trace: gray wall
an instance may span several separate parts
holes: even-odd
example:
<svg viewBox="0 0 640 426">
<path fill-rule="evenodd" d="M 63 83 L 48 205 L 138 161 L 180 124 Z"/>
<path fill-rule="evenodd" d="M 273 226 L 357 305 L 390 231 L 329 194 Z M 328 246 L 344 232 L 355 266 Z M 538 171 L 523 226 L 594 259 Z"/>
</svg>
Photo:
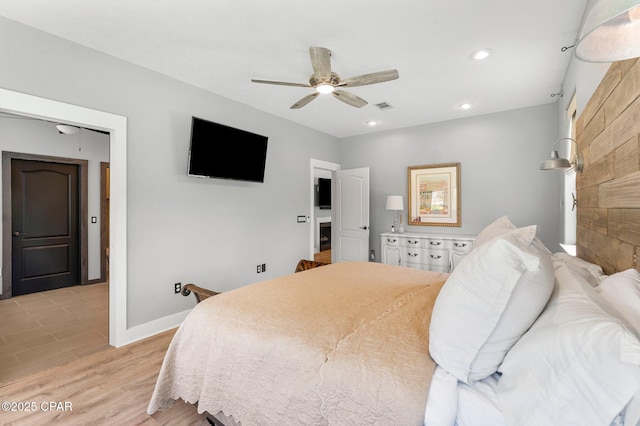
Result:
<svg viewBox="0 0 640 426">
<path fill-rule="evenodd" d="M 371 248 L 376 250 L 376 260 L 380 259 L 380 233 L 389 231 L 393 214 L 385 210 L 386 196 L 392 194 L 404 196 L 406 218 L 407 198 L 407 166 L 461 162 L 462 227 L 439 227 L 413 226 L 405 227 L 405 232 L 419 232 L 475 235 L 496 218 L 507 214 L 516 226 L 538 224 L 538 235 L 551 251 L 559 251 L 557 211 L 559 207 L 557 194 L 558 188 L 555 173 L 538 171 L 540 162 L 547 158 L 550 145 L 557 136 L 557 105 L 552 104 L 474 117 L 343 139 L 340 144 L 340 156 L 343 169 L 370 166 L 371 204 Z"/>
<path fill-rule="evenodd" d="M 310 158 L 334 162 L 339 158 L 336 138 L 294 124 L 156 73 L 2 18 L 0 18 L 0 55 L 7 66 L 0 67 L 0 85 L 6 89 L 126 116 L 128 128 L 127 164 L 128 182 L 127 194 L 128 264 L 128 326 L 132 327 L 188 309 L 193 306 L 193 298 L 173 295 L 173 282 L 193 282 L 220 290 L 227 290 L 260 280 L 291 273 L 298 259 L 308 257 L 310 224 L 296 224 L 296 216 L 309 214 Z M 191 119 L 193 115 L 269 136 L 268 156 L 264 184 L 190 178 L 186 176 L 186 169 Z M 266 273 L 256 275 L 256 264 L 268 264 Z"/>
</svg>

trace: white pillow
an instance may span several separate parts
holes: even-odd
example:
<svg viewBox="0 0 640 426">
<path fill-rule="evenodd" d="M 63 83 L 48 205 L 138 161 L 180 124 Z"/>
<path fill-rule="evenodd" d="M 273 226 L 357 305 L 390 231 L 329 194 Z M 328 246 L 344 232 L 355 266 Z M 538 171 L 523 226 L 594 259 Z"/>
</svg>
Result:
<svg viewBox="0 0 640 426">
<path fill-rule="evenodd" d="M 435 302 L 430 324 L 429 347 L 431 356 L 438 365 L 464 383 L 469 383 L 487 377 L 495 372 L 507 352 L 522 334 L 531 326 L 546 304 L 553 288 L 553 272 L 549 254 L 534 241 L 536 226 L 532 226 L 513 230 L 495 238 L 470 252 L 450 275 Z"/>
<path fill-rule="evenodd" d="M 608 314 L 601 304 L 602 300 L 591 285 L 565 265 L 560 265 L 555 271 L 556 285 L 549 303 L 538 319 L 513 347 L 506 356 L 499 370 L 502 374 L 497 390 L 499 402 L 507 423 L 521 426 L 546 424 L 581 425 L 609 425 L 640 387 L 640 342 L 630 330 L 618 319 Z"/>
<path fill-rule="evenodd" d="M 617 312 L 623 318 L 640 334 L 640 272 L 634 269 L 628 269 L 628 270 L 616 273 L 606 277 L 596 288 L 597 291 Z"/>
<path fill-rule="evenodd" d="M 458 400 L 458 379 L 444 370 L 441 366 L 436 365 L 430 384 L 425 410 L 424 425 L 429 426 L 450 425 L 454 425 L 458 408 L 457 404 Z"/>
<path fill-rule="evenodd" d="M 551 257 L 555 268 L 562 264 L 567 265 L 572 272 L 580 275 L 595 288 L 606 276 L 600 266 L 563 252 L 553 253 Z"/>
<path fill-rule="evenodd" d="M 497 219 L 493 222 L 484 228 L 476 237 L 472 246 L 472 250 L 476 248 L 498 236 L 502 235 L 517 228 L 512 224 L 509 218 L 505 215 Z"/>
</svg>

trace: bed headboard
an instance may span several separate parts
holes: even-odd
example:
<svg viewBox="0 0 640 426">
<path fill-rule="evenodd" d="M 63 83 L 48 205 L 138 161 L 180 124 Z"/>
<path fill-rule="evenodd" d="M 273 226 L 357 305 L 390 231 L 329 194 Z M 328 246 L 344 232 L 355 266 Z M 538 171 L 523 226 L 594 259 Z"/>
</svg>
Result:
<svg viewBox="0 0 640 426">
<path fill-rule="evenodd" d="M 577 174 L 577 256 L 593 263 L 600 265 L 607 274 L 635 267 L 640 270 L 640 74 L 640 58 L 613 63 L 576 122 L 577 143 L 585 161 L 584 171 Z"/>
</svg>

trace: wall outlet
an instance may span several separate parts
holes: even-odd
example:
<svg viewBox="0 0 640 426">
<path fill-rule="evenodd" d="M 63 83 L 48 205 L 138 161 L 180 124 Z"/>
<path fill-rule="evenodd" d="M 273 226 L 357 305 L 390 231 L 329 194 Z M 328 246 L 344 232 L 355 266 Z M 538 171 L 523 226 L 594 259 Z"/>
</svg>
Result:
<svg viewBox="0 0 640 426">
<path fill-rule="evenodd" d="M 257 265 L 257 273 L 261 273 L 262 271 L 262 265 Z"/>
<path fill-rule="evenodd" d="M 174 284 L 174 292 L 175 294 L 179 294 L 181 291 L 181 283 L 179 282 L 175 283 Z"/>
</svg>

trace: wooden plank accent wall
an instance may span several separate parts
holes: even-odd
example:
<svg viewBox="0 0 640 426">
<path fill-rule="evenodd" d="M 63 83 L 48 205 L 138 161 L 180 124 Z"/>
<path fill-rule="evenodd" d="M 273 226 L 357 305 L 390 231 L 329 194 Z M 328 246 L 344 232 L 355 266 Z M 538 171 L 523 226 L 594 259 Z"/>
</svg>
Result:
<svg viewBox="0 0 640 426">
<path fill-rule="evenodd" d="M 577 256 L 601 266 L 606 273 L 610 274 L 634 267 L 640 239 L 640 59 L 635 59 L 613 63 L 576 122 L 577 143 L 585 161 L 584 172 L 577 174 Z"/>
</svg>

